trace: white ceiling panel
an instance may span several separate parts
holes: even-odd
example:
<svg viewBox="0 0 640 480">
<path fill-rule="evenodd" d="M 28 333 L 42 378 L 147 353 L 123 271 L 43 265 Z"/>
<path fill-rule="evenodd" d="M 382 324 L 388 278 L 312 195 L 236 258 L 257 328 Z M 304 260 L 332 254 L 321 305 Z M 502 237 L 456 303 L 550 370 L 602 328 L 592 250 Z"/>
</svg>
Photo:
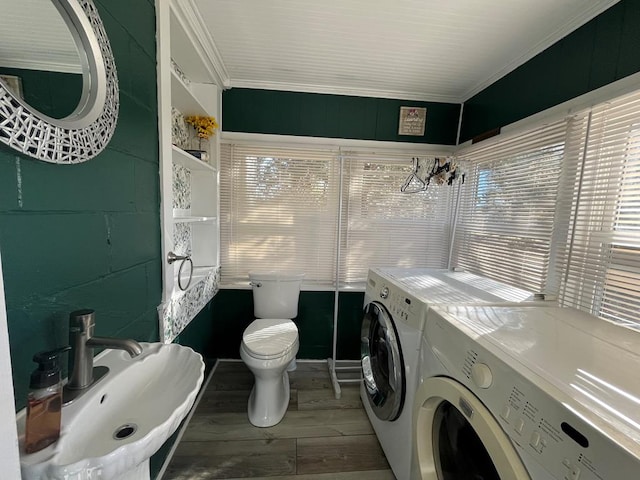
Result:
<svg viewBox="0 0 640 480">
<path fill-rule="evenodd" d="M 81 61 L 74 39 L 66 23 L 61 14 L 50 0 L 0 0 L 0 66 L 11 68 L 19 68 L 78 73 L 82 72 Z"/>
<path fill-rule="evenodd" d="M 187 0 L 200 18 L 222 61 L 228 86 L 425 100 L 462 102 L 614 4 L 616 0 L 408 0 L 327 0 L 323 2 L 296 0 Z"/>
</svg>

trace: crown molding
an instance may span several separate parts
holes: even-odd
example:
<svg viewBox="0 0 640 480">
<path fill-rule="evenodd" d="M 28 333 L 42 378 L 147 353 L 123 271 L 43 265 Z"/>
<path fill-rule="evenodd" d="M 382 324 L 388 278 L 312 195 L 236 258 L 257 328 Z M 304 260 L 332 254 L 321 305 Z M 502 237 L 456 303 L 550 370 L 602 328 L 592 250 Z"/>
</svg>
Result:
<svg viewBox="0 0 640 480">
<path fill-rule="evenodd" d="M 533 46 L 517 58 L 512 61 L 483 81 L 465 92 L 459 100 L 461 102 L 465 102 L 506 75 L 533 58 L 597 16 L 620 1 L 618 0 L 609 0 L 603 3 L 601 2 L 591 6 L 585 5 L 585 9 L 577 16 Z"/>
<path fill-rule="evenodd" d="M 172 3 L 173 10 L 177 19 L 182 25 L 185 32 L 189 37 L 201 58 L 205 61 L 205 65 L 207 69 L 217 85 L 222 88 L 228 88 L 230 85 L 229 75 L 221 55 L 210 33 L 205 25 L 201 15 L 194 0 L 179 0 Z"/>
</svg>

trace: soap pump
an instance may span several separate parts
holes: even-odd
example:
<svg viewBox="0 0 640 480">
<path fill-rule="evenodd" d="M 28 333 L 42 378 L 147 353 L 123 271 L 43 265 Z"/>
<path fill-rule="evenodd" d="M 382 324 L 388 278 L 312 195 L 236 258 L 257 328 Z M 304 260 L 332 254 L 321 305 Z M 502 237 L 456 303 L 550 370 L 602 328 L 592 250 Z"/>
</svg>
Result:
<svg viewBox="0 0 640 480">
<path fill-rule="evenodd" d="M 62 386 L 59 359 L 59 355 L 69 350 L 69 345 L 55 350 L 40 352 L 34 355 L 33 361 L 38 363 L 38 368 L 31 373 L 28 399 L 25 432 L 25 439 L 24 448 L 26 453 L 31 454 L 43 449 L 55 442 L 60 436 L 62 401 Z"/>
</svg>

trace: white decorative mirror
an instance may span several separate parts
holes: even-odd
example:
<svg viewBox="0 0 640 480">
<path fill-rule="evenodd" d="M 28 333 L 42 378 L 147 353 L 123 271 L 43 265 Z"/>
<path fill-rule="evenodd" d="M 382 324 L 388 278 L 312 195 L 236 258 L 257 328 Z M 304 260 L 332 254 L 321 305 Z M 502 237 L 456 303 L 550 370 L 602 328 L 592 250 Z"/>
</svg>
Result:
<svg viewBox="0 0 640 480">
<path fill-rule="evenodd" d="M 119 93 L 116 69 L 110 45 L 98 12 L 92 0 L 0 0 L 0 108 L 0 141 L 14 149 L 31 157 L 51 163 L 72 164 L 84 162 L 98 155 L 109 142 L 115 130 L 119 106 Z M 38 95 L 38 90 L 46 91 L 46 80 L 51 73 L 70 75 L 64 86 L 77 85 L 76 90 L 62 94 L 68 105 L 61 105 L 57 95 L 42 99 Z M 42 77 L 31 84 L 41 86 L 30 91 L 22 86 L 21 71 L 31 79 L 39 73 Z"/>
</svg>

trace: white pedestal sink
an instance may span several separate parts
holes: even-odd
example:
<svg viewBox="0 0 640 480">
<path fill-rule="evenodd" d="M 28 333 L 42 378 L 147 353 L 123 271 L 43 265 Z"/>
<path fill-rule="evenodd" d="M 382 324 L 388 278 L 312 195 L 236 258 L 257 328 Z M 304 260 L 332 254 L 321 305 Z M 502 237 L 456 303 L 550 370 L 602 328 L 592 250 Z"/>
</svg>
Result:
<svg viewBox="0 0 640 480">
<path fill-rule="evenodd" d="M 106 350 L 96 357 L 94 366 L 108 366 L 110 372 L 83 395 L 68 406 L 63 407 L 61 437 L 56 443 L 39 452 L 29 455 L 24 453 L 21 443 L 21 466 L 23 480 L 149 480 L 149 459 L 175 431 L 192 406 L 203 380 L 204 364 L 200 355 L 189 348 L 174 344 L 142 343 L 143 353 L 134 359 L 121 350 Z M 18 415 L 18 430 L 22 444 L 24 434 L 24 411 Z"/>
</svg>

